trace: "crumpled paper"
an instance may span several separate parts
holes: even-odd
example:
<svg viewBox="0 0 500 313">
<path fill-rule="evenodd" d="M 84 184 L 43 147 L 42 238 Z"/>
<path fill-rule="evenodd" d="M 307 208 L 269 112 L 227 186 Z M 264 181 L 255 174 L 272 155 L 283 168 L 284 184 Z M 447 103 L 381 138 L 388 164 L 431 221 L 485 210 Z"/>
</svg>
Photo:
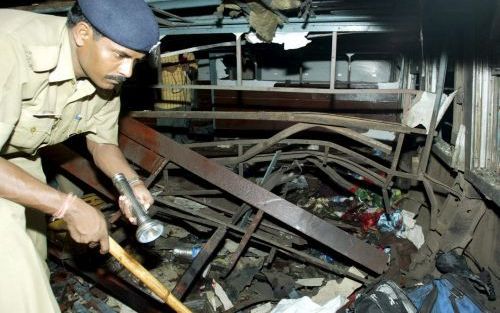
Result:
<svg viewBox="0 0 500 313">
<path fill-rule="evenodd" d="M 271 313 L 302 313 L 306 312 L 311 313 L 328 313 L 335 312 L 342 307 L 345 303 L 347 301 L 345 297 L 339 295 L 326 303 L 322 306 L 312 301 L 309 297 L 305 296 L 301 298 L 297 299 L 284 299 L 280 301 Z"/>
</svg>

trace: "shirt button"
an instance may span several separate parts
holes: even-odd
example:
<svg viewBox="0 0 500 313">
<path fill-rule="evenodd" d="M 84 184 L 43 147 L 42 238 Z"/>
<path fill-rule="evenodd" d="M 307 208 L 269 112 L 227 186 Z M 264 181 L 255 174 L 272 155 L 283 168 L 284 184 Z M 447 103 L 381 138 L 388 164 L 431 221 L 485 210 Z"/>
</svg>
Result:
<svg viewBox="0 0 500 313">
<path fill-rule="evenodd" d="M 37 129 L 35 128 L 37 127 L 33 127 L 30 129 L 31 133 L 35 133 Z"/>
</svg>

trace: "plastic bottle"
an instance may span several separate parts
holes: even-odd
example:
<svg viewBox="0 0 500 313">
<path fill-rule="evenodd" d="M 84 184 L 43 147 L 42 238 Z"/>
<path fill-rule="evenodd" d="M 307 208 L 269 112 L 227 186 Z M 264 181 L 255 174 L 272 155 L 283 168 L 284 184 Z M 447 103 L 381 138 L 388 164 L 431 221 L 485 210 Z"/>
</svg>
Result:
<svg viewBox="0 0 500 313">
<path fill-rule="evenodd" d="M 357 180 L 362 181 L 366 179 L 361 175 L 357 173 L 349 171 L 348 170 L 347 174 Z"/>
<path fill-rule="evenodd" d="M 351 197 L 338 196 L 334 196 L 330 198 L 330 202 L 335 203 L 342 203 L 348 201 L 353 201 L 354 199 L 351 195 Z"/>
<path fill-rule="evenodd" d="M 172 254 L 176 257 L 180 258 L 189 259 L 191 260 L 195 258 L 202 249 L 202 247 L 197 245 L 190 247 L 178 247 L 173 249 Z"/>
<path fill-rule="evenodd" d="M 327 263 L 332 264 L 334 263 L 334 259 L 330 256 L 326 254 L 322 253 L 321 255 L 320 253 L 319 259 Z"/>
<path fill-rule="evenodd" d="M 372 151 L 372 155 L 377 157 L 381 157 L 383 156 L 383 152 L 381 150 L 377 149 L 374 148 Z"/>
</svg>

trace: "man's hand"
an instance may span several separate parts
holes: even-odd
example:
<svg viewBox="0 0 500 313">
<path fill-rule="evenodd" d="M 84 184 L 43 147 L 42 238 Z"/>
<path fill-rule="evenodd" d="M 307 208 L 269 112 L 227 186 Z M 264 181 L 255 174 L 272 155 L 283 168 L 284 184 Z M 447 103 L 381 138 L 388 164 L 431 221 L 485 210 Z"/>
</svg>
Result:
<svg viewBox="0 0 500 313">
<path fill-rule="evenodd" d="M 73 197 L 68 204 L 68 208 L 63 217 L 67 225 L 70 235 L 76 242 L 84 244 L 96 243 L 100 243 L 100 254 L 106 254 L 109 250 L 108 232 L 106 222 L 103 214 L 77 197 Z"/>
<path fill-rule="evenodd" d="M 132 185 L 131 187 L 137 200 L 141 203 L 145 210 L 147 211 L 152 204 L 153 204 L 154 200 L 151 194 L 142 181 L 138 181 L 138 182 Z M 135 225 L 137 224 L 137 220 L 132 211 L 131 206 L 131 202 L 123 195 L 119 197 L 119 205 L 122 212 L 125 216 L 131 223 Z"/>
<path fill-rule="evenodd" d="M 142 181 L 134 178 L 138 178 L 137 174 L 130 166 L 119 147 L 115 145 L 98 143 L 92 141 L 87 138 L 87 144 L 88 148 L 91 153 L 98 168 L 102 170 L 106 175 L 112 179 L 116 173 L 122 173 L 131 181 L 129 182 L 134 193 L 137 199 L 144 207 L 147 210 L 154 201 L 152 196 Z M 132 224 L 136 224 L 137 222 L 136 218 L 133 214 L 131 208 L 131 202 L 124 196 L 120 196 L 119 200 L 119 204 L 121 211 Z"/>
</svg>

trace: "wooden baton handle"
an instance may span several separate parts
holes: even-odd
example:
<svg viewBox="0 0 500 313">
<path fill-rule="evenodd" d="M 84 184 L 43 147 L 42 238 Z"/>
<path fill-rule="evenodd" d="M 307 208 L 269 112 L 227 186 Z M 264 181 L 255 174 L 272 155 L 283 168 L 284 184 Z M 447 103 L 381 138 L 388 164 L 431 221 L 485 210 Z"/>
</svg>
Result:
<svg viewBox="0 0 500 313">
<path fill-rule="evenodd" d="M 184 313 L 191 313 L 191 311 L 181 302 L 147 270 L 136 260 L 123 249 L 113 238 L 109 237 L 110 248 L 109 252 L 126 268 L 143 283 L 155 294 L 163 300 L 168 305 L 177 312 Z"/>
</svg>

